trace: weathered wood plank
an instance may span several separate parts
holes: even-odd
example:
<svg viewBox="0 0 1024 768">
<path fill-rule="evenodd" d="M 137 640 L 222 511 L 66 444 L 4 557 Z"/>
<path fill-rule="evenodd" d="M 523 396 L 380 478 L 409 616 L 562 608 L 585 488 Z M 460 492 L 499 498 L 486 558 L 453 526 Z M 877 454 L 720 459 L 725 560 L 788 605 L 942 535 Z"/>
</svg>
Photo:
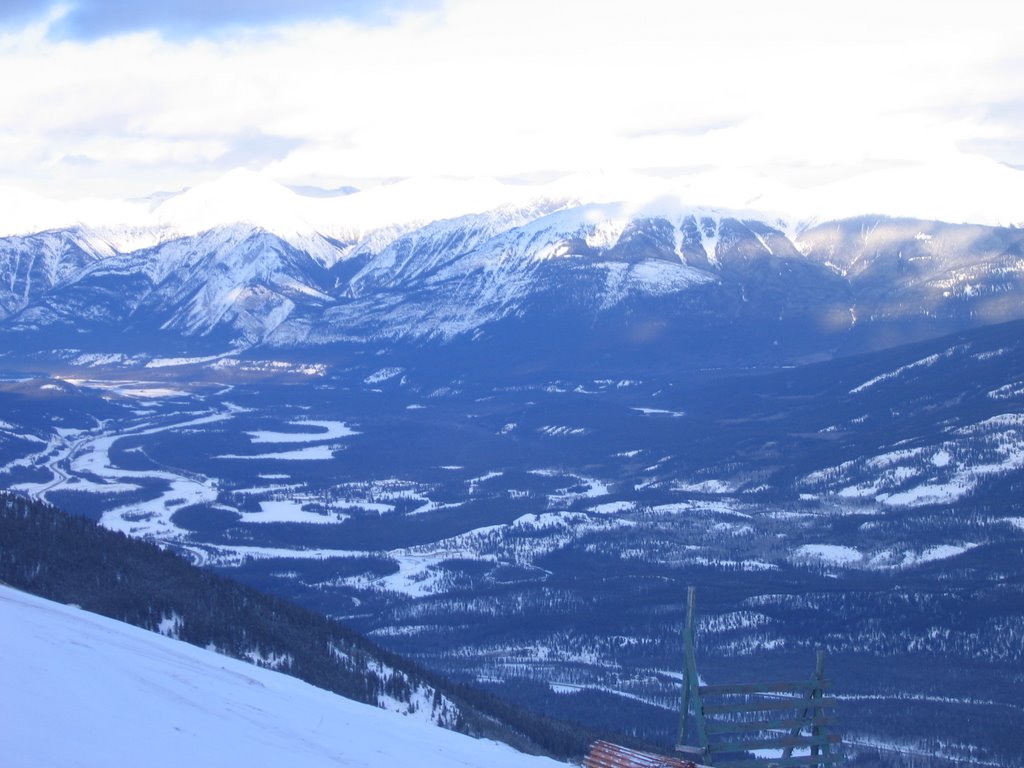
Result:
<svg viewBox="0 0 1024 768">
<path fill-rule="evenodd" d="M 818 716 L 814 717 L 778 719 L 774 720 L 746 721 L 709 721 L 704 724 L 708 734 L 736 733 L 753 732 L 767 730 L 786 730 L 794 728 L 814 726 L 834 726 L 839 723 L 835 717 L 825 716 Z"/>
<path fill-rule="evenodd" d="M 709 715 L 782 710 L 803 710 L 811 706 L 816 709 L 821 708 L 833 708 L 837 706 L 837 700 L 833 698 L 811 699 L 804 697 L 790 697 L 783 699 L 761 700 L 727 704 L 706 704 L 703 709 L 704 713 Z"/>
<path fill-rule="evenodd" d="M 841 736 L 834 734 L 811 736 L 793 736 L 786 734 L 778 737 L 744 741 L 718 742 L 712 742 L 709 746 L 711 753 L 721 753 L 738 752 L 758 749 L 785 748 L 794 748 L 831 745 L 841 744 Z"/>
<path fill-rule="evenodd" d="M 707 734 L 704 726 L 705 720 L 703 713 L 704 702 L 697 669 L 694 645 L 695 589 L 691 587 L 688 598 L 688 621 L 684 637 L 684 646 L 686 662 L 685 675 L 687 690 L 690 694 L 687 698 L 688 702 L 692 701 L 694 709 L 697 740 L 699 744 L 706 746 L 708 742 Z M 677 740 L 682 743 L 689 741 L 686 731 L 686 720 L 684 714 L 683 721 L 683 735 Z"/>
<path fill-rule="evenodd" d="M 689 741 L 688 726 L 688 718 L 690 709 L 691 695 L 696 689 L 699 678 L 690 678 L 690 668 L 696 669 L 694 654 L 693 640 L 695 609 L 696 587 L 690 586 L 688 590 L 686 622 L 683 629 L 684 655 L 684 668 L 683 699 L 681 704 L 677 740 L 680 744 Z M 700 712 L 700 703 L 696 709 L 698 717 Z M 699 693 L 695 695 L 699 698 Z"/>
<path fill-rule="evenodd" d="M 707 754 L 707 750 L 703 747 L 691 746 L 682 744 L 678 744 L 674 747 L 676 751 L 685 754 L 689 754 L 697 756 L 703 756 Z"/>
<path fill-rule="evenodd" d="M 778 768 L 788 768 L 792 766 L 825 766 L 843 761 L 844 757 L 834 753 L 827 755 L 756 759 L 747 758 L 739 760 L 715 760 L 715 768 L 768 768 L 768 766 L 778 766 Z"/>
<path fill-rule="evenodd" d="M 703 695 L 711 696 L 735 694 L 776 693 L 812 691 L 818 689 L 826 689 L 832 687 L 832 680 L 812 680 L 806 679 L 794 681 L 774 681 L 758 683 L 748 683 L 709 685 L 699 686 L 699 692 Z"/>
<path fill-rule="evenodd" d="M 816 682 L 824 679 L 824 652 L 819 649 L 816 653 L 816 667 L 815 674 L 813 678 Z M 809 692 L 806 697 L 810 703 L 816 701 L 820 701 L 823 696 L 822 689 L 816 689 Z M 814 714 L 820 715 L 824 713 L 819 709 L 805 708 L 801 714 L 802 718 Z M 781 755 L 784 759 L 792 756 L 793 748 L 786 748 Z M 801 734 L 802 728 L 793 728 L 790 733 L 793 737 Z M 821 734 L 821 728 L 815 726 L 812 730 L 813 735 L 817 736 Z M 815 748 L 811 750 L 811 755 L 818 755 L 822 750 Z M 824 752 L 830 752 L 827 747 Z"/>
</svg>

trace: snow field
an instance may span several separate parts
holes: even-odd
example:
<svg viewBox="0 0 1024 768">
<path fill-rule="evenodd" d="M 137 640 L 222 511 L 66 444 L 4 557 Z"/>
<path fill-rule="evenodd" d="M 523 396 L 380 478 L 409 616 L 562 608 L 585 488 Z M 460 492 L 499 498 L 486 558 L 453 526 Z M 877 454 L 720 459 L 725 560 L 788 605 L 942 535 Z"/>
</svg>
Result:
<svg viewBox="0 0 1024 768">
<path fill-rule="evenodd" d="M 224 766 L 311 768 L 327 767 L 378 768 L 406 765 L 428 768 L 555 768 L 551 759 L 524 755 L 502 744 L 469 738 L 401 715 L 345 699 L 292 678 L 68 606 L 0 586 L 0 721 L 0 750 L 5 768 L 145 766 L 156 768 Z"/>
</svg>

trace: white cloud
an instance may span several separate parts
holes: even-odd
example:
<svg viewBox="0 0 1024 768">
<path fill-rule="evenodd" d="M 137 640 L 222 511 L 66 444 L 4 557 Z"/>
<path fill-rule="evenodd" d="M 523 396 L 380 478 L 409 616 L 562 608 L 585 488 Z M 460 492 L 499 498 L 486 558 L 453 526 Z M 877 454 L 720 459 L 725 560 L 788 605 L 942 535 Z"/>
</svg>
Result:
<svg viewBox="0 0 1024 768">
<path fill-rule="evenodd" d="M 245 136 L 279 137 L 282 141 L 250 160 L 281 181 L 331 184 L 411 175 L 523 175 L 581 171 L 726 166 L 794 177 L 811 169 L 840 176 L 865 167 L 949 158 L 964 146 L 1005 154 L 1024 144 L 1018 122 L 992 111 L 1023 103 L 1024 64 L 1016 37 L 1024 16 L 1017 2 L 885 2 L 772 4 L 734 0 L 712 4 L 637 2 L 478 2 L 454 0 L 438 11 L 402 14 L 390 26 L 362 26 L 353 22 L 308 23 L 208 40 L 169 41 L 154 33 L 108 37 L 89 43 L 51 41 L 42 25 L 0 38 L 0 72 L 6 106 L 0 114 L 0 183 L 24 185 L 47 194 L 141 194 L 156 188 L 176 188 L 220 174 L 228 165 L 245 164 Z"/>
</svg>

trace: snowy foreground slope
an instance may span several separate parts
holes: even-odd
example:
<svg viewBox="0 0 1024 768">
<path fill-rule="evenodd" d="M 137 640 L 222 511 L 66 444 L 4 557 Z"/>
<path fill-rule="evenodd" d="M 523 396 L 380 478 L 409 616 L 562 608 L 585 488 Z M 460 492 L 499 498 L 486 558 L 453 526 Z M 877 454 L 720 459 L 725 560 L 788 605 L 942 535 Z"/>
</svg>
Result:
<svg viewBox="0 0 1024 768">
<path fill-rule="evenodd" d="M 310 767 L 343 765 L 359 767 L 415 765 L 421 767 L 555 768 L 554 760 L 521 754 L 502 744 L 477 740 L 345 699 L 292 678 L 93 614 L 0 586 L 0 754 L 5 768 L 60 766 L 220 766 L 225 765 Z"/>
</svg>

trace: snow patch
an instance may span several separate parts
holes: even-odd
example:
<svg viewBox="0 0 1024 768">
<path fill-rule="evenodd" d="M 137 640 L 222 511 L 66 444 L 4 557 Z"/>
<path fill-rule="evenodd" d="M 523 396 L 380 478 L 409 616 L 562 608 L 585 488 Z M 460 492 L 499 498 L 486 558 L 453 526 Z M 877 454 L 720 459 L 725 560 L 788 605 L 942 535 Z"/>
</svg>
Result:
<svg viewBox="0 0 1024 768">
<path fill-rule="evenodd" d="M 296 420 L 288 423 L 294 426 L 320 428 L 324 432 L 298 432 L 254 431 L 246 432 L 252 443 L 308 443 L 332 440 L 359 434 L 343 422 L 334 421 Z"/>
<path fill-rule="evenodd" d="M 644 415 L 653 416 L 659 416 L 680 417 L 685 416 L 685 412 L 647 407 L 633 407 L 632 410 L 639 412 Z"/>
<path fill-rule="evenodd" d="M 841 566 L 858 563 L 863 560 L 863 555 L 856 549 L 845 545 L 825 544 L 809 544 L 798 547 L 794 552 L 794 556 L 799 559 L 820 561 Z"/>
<path fill-rule="evenodd" d="M 306 511 L 302 502 L 294 499 L 282 499 L 278 500 L 259 500 L 260 512 L 239 512 L 242 523 L 266 524 L 273 523 L 328 524 L 342 523 L 350 517 L 342 513 L 322 514 Z"/>
<path fill-rule="evenodd" d="M 220 459 L 247 460 L 272 460 L 295 461 L 320 461 L 334 459 L 334 449 L 330 446 L 312 446 L 296 450 L 252 455 L 230 454 L 223 454 L 213 457 Z"/>
<path fill-rule="evenodd" d="M 366 385 L 372 385 L 382 383 L 401 375 L 405 369 L 398 367 L 387 367 L 379 370 L 374 373 L 369 375 L 362 380 Z"/>
<path fill-rule="evenodd" d="M 609 515 L 618 514 L 634 510 L 636 506 L 634 502 L 624 501 L 616 501 L 599 504 L 588 508 L 589 511 L 599 515 Z"/>
<path fill-rule="evenodd" d="M 893 379 L 908 371 L 921 367 L 927 367 L 933 365 L 946 355 L 933 354 L 914 362 L 900 367 L 893 371 L 879 375 L 855 387 L 848 392 L 851 394 L 857 394 L 882 382 Z"/>
</svg>

